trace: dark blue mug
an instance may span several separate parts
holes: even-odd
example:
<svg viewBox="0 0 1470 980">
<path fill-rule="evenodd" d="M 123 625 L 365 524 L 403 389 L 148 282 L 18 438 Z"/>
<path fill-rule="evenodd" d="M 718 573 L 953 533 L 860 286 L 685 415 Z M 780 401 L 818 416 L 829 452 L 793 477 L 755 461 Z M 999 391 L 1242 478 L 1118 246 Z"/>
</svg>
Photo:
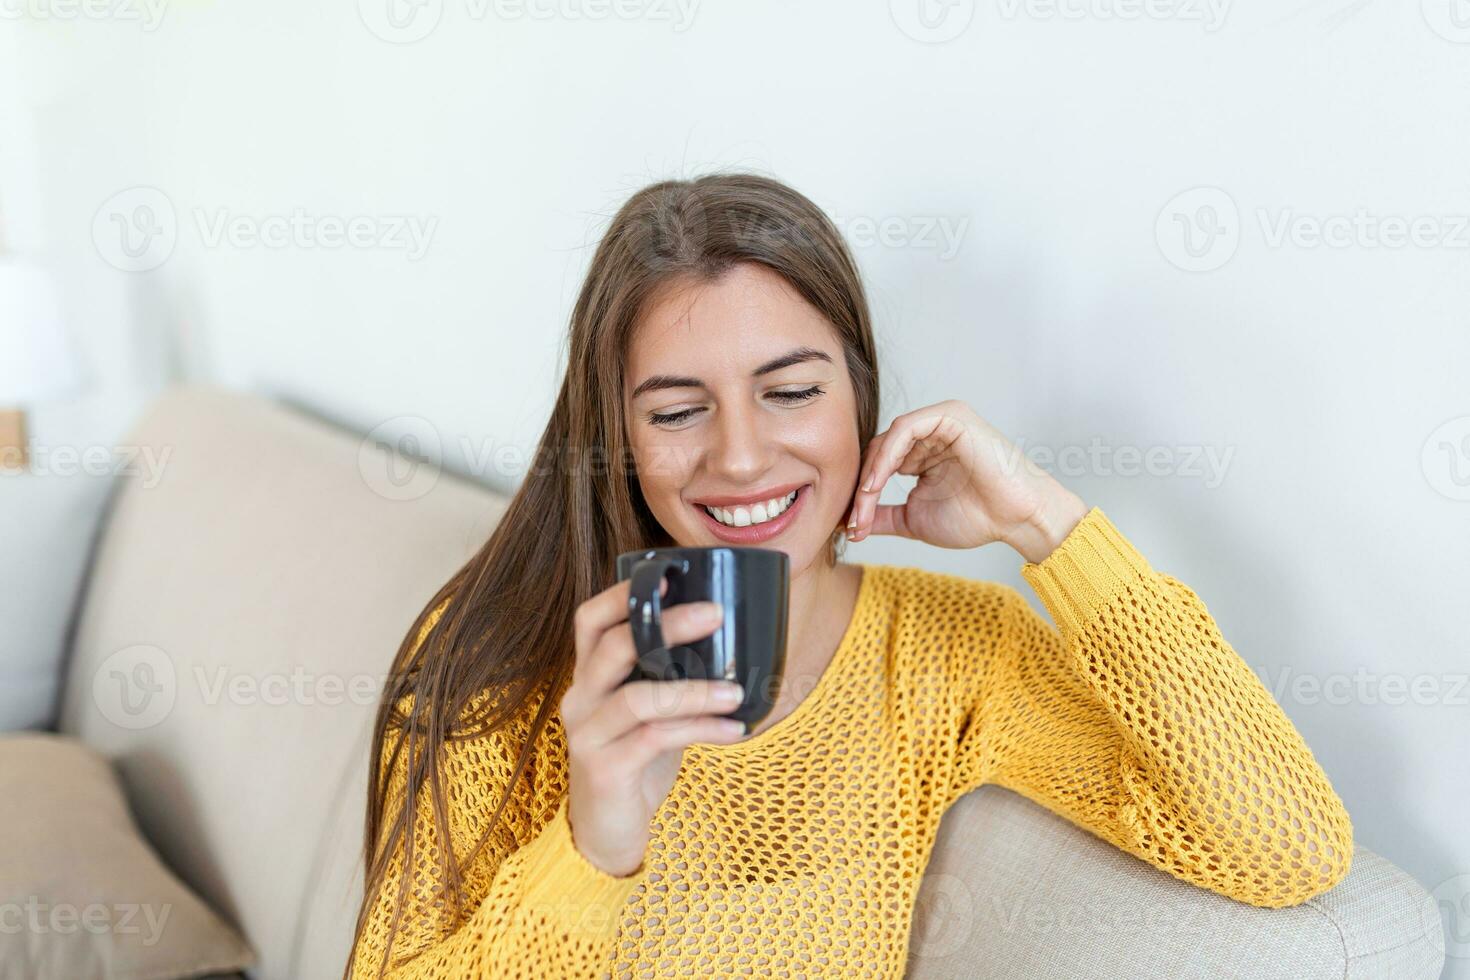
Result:
<svg viewBox="0 0 1470 980">
<path fill-rule="evenodd" d="M 617 559 L 617 580 L 630 580 L 629 620 L 639 660 L 623 683 L 639 680 L 720 679 L 738 682 L 746 693 L 739 707 L 725 716 L 746 722 L 749 731 L 773 709 L 785 667 L 790 585 L 789 557 L 784 551 L 752 547 L 659 548 L 622 553 Z M 664 643 L 661 620 L 662 608 L 693 601 L 717 601 L 725 611 L 720 625 L 708 636 L 670 648 Z M 660 581 L 667 579 L 668 590 L 660 596 Z"/>
</svg>

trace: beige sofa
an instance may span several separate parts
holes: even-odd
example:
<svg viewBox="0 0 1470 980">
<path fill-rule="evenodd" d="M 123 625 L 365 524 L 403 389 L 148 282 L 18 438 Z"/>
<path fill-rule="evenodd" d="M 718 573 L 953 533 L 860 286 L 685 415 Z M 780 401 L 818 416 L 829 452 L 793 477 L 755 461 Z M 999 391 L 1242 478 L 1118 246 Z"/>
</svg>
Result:
<svg viewBox="0 0 1470 980">
<path fill-rule="evenodd" d="M 161 480 L 146 486 L 144 472 L 122 476 L 101 530 L 73 631 L 59 727 L 113 761 L 144 833 L 175 871 L 243 932 L 259 956 L 253 975 L 270 980 L 331 979 L 341 973 L 361 885 L 360 841 L 372 696 L 407 626 L 439 585 L 479 546 L 503 511 L 504 498 L 425 464 L 416 468 L 376 444 L 272 400 L 193 386 L 169 392 L 155 404 L 129 440 L 166 455 Z M 1175 881 L 1008 791 L 988 786 L 962 799 L 946 816 L 915 915 L 909 976 L 1005 978 L 1430 978 L 1439 977 L 1444 953 L 1437 908 L 1416 881 L 1377 855 L 1359 847 L 1349 877 L 1329 893 L 1296 908 L 1263 911 Z M 97 677 L 116 652 L 141 645 L 154 660 L 153 686 L 121 716 Z"/>
</svg>

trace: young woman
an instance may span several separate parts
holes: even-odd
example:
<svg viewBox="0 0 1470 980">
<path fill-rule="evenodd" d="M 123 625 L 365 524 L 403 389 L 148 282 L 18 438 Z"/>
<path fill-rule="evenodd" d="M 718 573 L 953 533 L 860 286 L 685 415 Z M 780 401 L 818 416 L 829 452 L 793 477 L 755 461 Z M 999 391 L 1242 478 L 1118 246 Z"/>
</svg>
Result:
<svg viewBox="0 0 1470 980">
<path fill-rule="evenodd" d="M 624 204 L 598 248 L 572 315 L 567 373 L 534 465 L 489 541 L 432 599 L 399 650 L 377 724 L 368 807 L 366 894 L 347 974 L 358 978 L 903 975 L 913 904 L 943 813 L 958 797 L 988 782 L 1011 788 L 1171 875 L 1255 906 L 1287 907 L 1333 887 L 1350 869 L 1350 817 L 1300 736 L 1188 587 L 1153 568 L 1107 518 L 1032 464 L 965 404 L 950 399 L 899 416 L 878 435 L 878 368 L 864 291 L 843 240 L 820 210 L 793 189 L 757 175 L 722 175 L 650 185 Z M 773 713 L 743 734 L 717 681 L 643 681 L 620 687 L 634 662 L 625 583 L 614 583 L 614 556 L 641 547 L 731 543 L 785 550 L 793 572 L 787 670 Z M 840 543 L 897 534 L 949 549 L 1008 544 L 1057 628 L 1011 587 L 916 569 L 840 562 Z M 690 602 L 665 611 L 666 641 L 684 643 L 714 631 L 720 607 Z M 878 504 L 882 488 L 898 472 L 919 478 L 904 504 Z"/>
</svg>

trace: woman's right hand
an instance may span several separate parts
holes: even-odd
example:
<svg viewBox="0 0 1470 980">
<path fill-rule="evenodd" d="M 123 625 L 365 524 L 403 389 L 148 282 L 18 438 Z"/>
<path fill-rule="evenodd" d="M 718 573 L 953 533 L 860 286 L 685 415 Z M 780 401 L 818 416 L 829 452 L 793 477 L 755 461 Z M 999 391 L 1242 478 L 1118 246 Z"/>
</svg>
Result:
<svg viewBox="0 0 1470 980">
<path fill-rule="evenodd" d="M 739 684 L 721 680 L 641 680 L 623 684 L 638 660 L 628 616 L 631 582 L 625 579 L 580 604 L 574 618 L 576 662 L 572 681 L 559 703 L 567 735 L 570 783 L 568 816 L 577 850 L 592 864 L 612 876 L 626 877 L 641 867 L 650 838 L 649 823 L 673 787 L 686 745 L 696 742 L 734 743 L 744 736 L 744 724 L 721 716 L 737 709 L 743 697 Z M 719 602 L 697 601 L 668 606 L 661 612 L 664 641 L 670 647 L 709 635 L 720 623 L 723 611 Z M 721 700 L 722 687 L 734 695 Z M 666 579 L 660 585 L 661 595 L 668 588 Z"/>
</svg>

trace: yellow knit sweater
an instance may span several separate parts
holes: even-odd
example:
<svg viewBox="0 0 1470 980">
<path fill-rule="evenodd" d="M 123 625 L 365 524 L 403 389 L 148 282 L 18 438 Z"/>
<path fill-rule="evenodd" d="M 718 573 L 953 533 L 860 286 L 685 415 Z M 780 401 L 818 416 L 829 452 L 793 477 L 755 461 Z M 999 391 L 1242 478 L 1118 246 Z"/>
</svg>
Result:
<svg viewBox="0 0 1470 980">
<path fill-rule="evenodd" d="M 1224 640 L 1199 597 L 1181 582 L 1154 570 L 1096 507 L 1050 557 L 1022 569 L 1058 627 L 1054 629 L 1010 586 L 906 567 L 865 565 L 856 609 L 830 665 L 792 713 L 773 726 L 736 744 L 690 746 L 672 792 L 653 818 L 651 846 L 638 872 L 612 877 L 587 862 L 574 847 L 568 824 L 565 731 L 556 712 L 503 824 L 467 870 L 467 901 L 457 921 L 445 921 L 433 894 L 437 841 L 428 820 L 419 821 L 414 876 L 387 975 L 394 978 L 688 977 L 692 976 L 903 977 L 915 898 L 944 812 L 958 797 L 988 782 L 1008 787 L 1168 874 L 1254 906 L 1295 905 L 1334 886 L 1349 870 L 1353 845 L 1350 817 L 1304 741 L 1251 669 Z M 536 707 L 530 704 L 513 728 L 476 743 L 452 743 L 445 761 L 455 855 L 468 855 L 498 800 Z M 377 976 L 402 860 L 370 907 L 353 976 Z"/>
</svg>

